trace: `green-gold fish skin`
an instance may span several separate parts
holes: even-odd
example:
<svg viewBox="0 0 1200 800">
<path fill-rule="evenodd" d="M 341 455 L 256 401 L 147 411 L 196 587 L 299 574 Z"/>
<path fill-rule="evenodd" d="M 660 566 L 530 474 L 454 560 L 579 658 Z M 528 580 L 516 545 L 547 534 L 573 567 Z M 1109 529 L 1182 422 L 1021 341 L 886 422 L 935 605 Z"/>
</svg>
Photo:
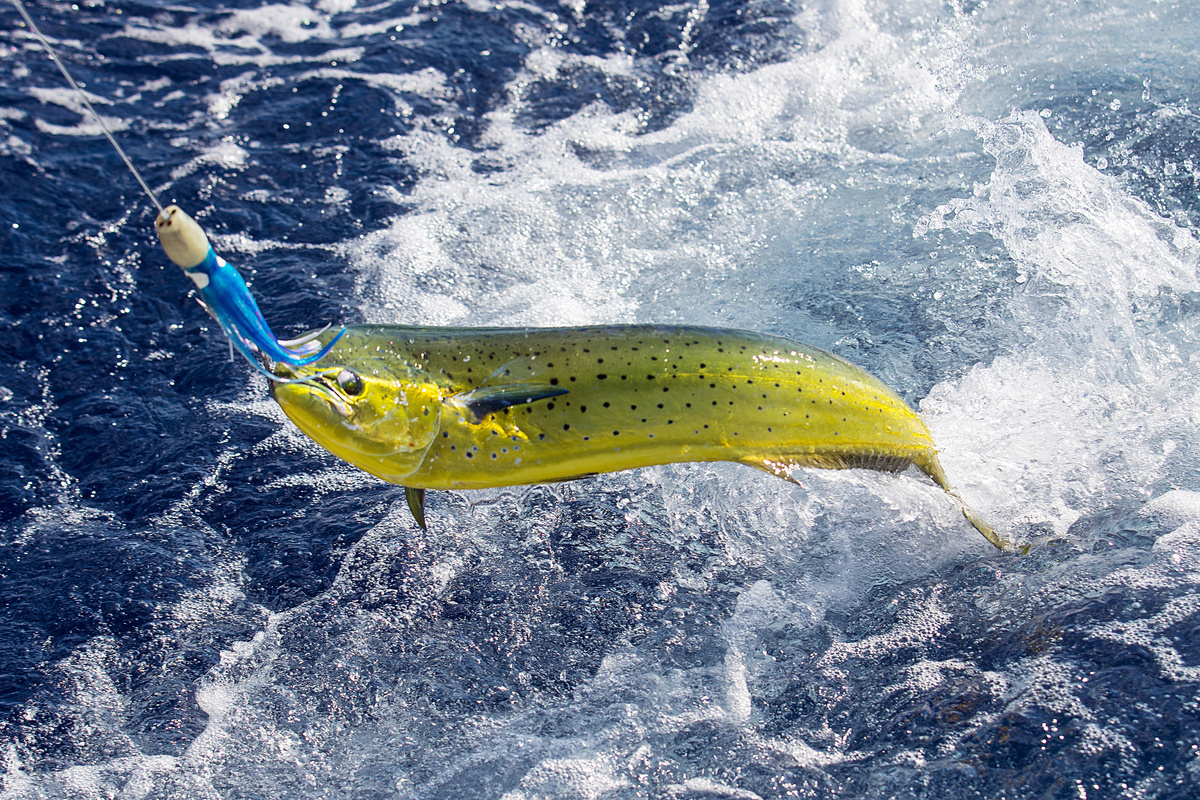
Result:
<svg viewBox="0 0 1200 800">
<path fill-rule="evenodd" d="M 273 397 L 300 430 L 329 451 L 373 475 L 408 488 L 412 506 L 418 490 L 480 488 L 552 482 L 651 465 L 695 461 L 735 461 L 787 478 L 799 467 L 867 468 L 894 472 L 915 464 L 953 497 L 969 521 L 996 546 L 1007 550 L 1007 542 L 965 505 L 946 481 L 931 434 L 919 416 L 891 389 L 861 368 L 819 349 L 780 337 L 719 328 L 644 325 L 567 328 L 477 329 L 350 325 L 320 363 L 304 367 L 275 365 L 275 374 L 293 381 L 272 386 Z"/>
</svg>

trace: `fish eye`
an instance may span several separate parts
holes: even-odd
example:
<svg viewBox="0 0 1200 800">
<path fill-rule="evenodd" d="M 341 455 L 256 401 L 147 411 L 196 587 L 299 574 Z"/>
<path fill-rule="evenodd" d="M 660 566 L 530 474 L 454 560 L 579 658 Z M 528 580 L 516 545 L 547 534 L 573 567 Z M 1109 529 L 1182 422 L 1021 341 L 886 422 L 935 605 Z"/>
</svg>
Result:
<svg viewBox="0 0 1200 800">
<path fill-rule="evenodd" d="M 347 395 L 352 397 L 360 395 L 364 390 L 364 384 L 361 378 L 353 371 L 346 369 L 342 369 L 336 377 L 336 381 L 340 389 Z"/>
</svg>

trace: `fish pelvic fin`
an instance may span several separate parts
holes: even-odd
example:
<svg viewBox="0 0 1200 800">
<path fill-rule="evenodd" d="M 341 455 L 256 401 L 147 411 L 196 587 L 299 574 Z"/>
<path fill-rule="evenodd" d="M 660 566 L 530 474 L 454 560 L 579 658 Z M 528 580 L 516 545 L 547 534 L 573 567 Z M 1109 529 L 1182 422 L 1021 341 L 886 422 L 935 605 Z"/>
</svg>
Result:
<svg viewBox="0 0 1200 800">
<path fill-rule="evenodd" d="M 408 487 L 405 487 L 405 496 L 408 507 L 413 516 L 414 520 L 422 530 L 427 530 L 426 521 L 424 511 L 424 503 L 426 490 Z"/>
<path fill-rule="evenodd" d="M 535 402 L 569 393 L 567 389 L 545 384 L 526 383 L 481 387 L 458 393 L 448 398 L 447 402 L 465 411 L 474 423 L 479 424 L 490 415 L 510 407 Z"/>
</svg>

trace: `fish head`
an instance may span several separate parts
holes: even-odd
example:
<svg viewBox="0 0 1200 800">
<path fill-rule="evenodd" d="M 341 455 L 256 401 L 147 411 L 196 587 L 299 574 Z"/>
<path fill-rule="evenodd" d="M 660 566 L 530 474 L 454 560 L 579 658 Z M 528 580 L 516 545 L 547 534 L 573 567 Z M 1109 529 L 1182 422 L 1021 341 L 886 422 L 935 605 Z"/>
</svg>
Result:
<svg viewBox="0 0 1200 800">
<path fill-rule="evenodd" d="M 346 358 L 347 349 L 339 343 L 317 364 L 303 367 L 275 364 L 272 371 L 283 380 L 271 386 L 271 394 L 284 412 L 303 433 L 325 449 L 357 467 L 391 482 L 399 482 L 419 467 L 440 426 L 442 405 L 440 390 L 417 370 L 372 359 Z"/>
</svg>

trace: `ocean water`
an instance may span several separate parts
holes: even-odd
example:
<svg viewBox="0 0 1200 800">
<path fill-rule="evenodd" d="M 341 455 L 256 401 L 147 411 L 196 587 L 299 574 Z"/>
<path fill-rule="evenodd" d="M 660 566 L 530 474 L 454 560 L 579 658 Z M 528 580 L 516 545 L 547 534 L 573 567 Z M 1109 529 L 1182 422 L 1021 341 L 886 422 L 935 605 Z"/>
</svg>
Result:
<svg viewBox="0 0 1200 800">
<path fill-rule="evenodd" d="M 677 465 L 547 486 L 429 495 L 427 533 L 410 521 L 401 491 L 341 464 L 297 434 L 188 293 L 189 284 L 156 246 L 152 208 L 8 4 L 0 15 L 0 798 L 1005 798 L 1195 798 L 1200 783 L 1200 122 L 1191 95 L 1200 82 L 1200 8 L 1190 1 L 850 0 L 379 2 L 132 2 L 38 3 L 31 11 L 156 191 L 198 217 L 223 255 L 239 266 L 281 336 L 331 322 L 544 326 L 607 322 L 712 323 L 790 336 L 838 353 L 875 372 L 924 412 L 961 494 L 1029 554 L 998 554 L 921 475 L 808 471 L 798 487 L 736 465 Z"/>
</svg>

